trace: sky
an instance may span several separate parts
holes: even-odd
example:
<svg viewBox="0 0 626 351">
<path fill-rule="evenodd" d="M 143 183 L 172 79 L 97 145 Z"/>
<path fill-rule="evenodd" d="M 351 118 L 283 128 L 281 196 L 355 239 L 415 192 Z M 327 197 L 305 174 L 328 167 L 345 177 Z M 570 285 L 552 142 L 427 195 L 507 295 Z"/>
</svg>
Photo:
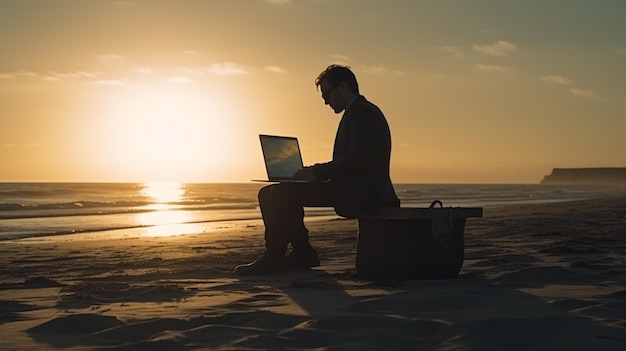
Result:
<svg viewBox="0 0 626 351">
<path fill-rule="evenodd" d="M 392 134 L 391 178 L 396 183 L 537 183 L 555 167 L 626 167 L 626 20 L 626 1 L 620 0 L 428 0 L 175 0 L 0 0 L 0 182 L 246 182 L 266 176 L 257 134 L 298 136 L 305 164 L 325 162 L 331 159 L 333 142 L 340 116 L 324 105 L 313 81 L 330 63 L 349 65 L 357 76 L 362 94 L 381 108 L 388 120 Z"/>
</svg>

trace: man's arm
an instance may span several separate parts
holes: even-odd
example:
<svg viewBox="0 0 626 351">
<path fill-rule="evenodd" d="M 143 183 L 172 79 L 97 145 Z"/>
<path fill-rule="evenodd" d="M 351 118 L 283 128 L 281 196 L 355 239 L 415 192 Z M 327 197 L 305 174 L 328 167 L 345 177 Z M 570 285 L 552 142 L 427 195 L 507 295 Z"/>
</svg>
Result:
<svg viewBox="0 0 626 351">
<path fill-rule="evenodd" d="M 312 169 L 312 167 L 305 167 L 305 168 L 298 170 L 293 176 L 293 178 L 299 180 L 303 180 L 311 182 L 317 182 L 318 180 L 315 174 Z"/>
</svg>

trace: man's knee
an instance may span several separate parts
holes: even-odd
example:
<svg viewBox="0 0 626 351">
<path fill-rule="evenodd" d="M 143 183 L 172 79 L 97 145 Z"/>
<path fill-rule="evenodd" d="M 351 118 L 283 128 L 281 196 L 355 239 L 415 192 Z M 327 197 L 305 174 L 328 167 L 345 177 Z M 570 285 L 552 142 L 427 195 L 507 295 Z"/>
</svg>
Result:
<svg viewBox="0 0 626 351">
<path fill-rule="evenodd" d="M 278 184 L 274 184 L 263 187 L 259 190 L 258 195 L 258 199 L 259 201 L 263 201 L 269 199 L 273 187 L 277 185 Z"/>
<path fill-rule="evenodd" d="M 290 186 L 290 183 L 281 183 L 277 184 L 273 184 L 260 189 L 258 194 L 260 203 L 276 205 L 289 204 L 297 205 L 298 201 L 297 199 L 300 197 L 298 189 Z"/>
</svg>

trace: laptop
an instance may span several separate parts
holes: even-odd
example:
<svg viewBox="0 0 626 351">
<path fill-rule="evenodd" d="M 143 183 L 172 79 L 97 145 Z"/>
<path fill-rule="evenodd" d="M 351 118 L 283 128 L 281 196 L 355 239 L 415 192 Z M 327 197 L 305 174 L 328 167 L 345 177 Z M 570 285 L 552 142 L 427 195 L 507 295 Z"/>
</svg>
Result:
<svg viewBox="0 0 626 351">
<path fill-rule="evenodd" d="M 291 178 L 295 172 L 303 168 L 303 164 L 300 150 L 298 140 L 294 137 L 259 134 L 259 136 L 267 174 L 269 180 L 254 180 L 252 181 L 271 182 L 308 182 L 305 180 Z"/>
</svg>

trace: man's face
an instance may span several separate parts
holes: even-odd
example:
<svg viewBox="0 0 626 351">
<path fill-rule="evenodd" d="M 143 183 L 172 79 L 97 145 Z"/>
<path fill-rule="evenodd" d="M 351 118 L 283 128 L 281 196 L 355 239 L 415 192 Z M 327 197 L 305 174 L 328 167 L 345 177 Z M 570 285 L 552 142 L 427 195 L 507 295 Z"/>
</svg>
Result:
<svg viewBox="0 0 626 351">
<path fill-rule="evenodd" d="M 336 86 L 332 86 L 327 80 L 322 80 L 320 83 L 320 90 L 324 101 L 326 105 L 328 105 L 333 109 L 335 113 L 340 113 L 344 108 L 340 94 L 341 85 Z"/>
</svg>

